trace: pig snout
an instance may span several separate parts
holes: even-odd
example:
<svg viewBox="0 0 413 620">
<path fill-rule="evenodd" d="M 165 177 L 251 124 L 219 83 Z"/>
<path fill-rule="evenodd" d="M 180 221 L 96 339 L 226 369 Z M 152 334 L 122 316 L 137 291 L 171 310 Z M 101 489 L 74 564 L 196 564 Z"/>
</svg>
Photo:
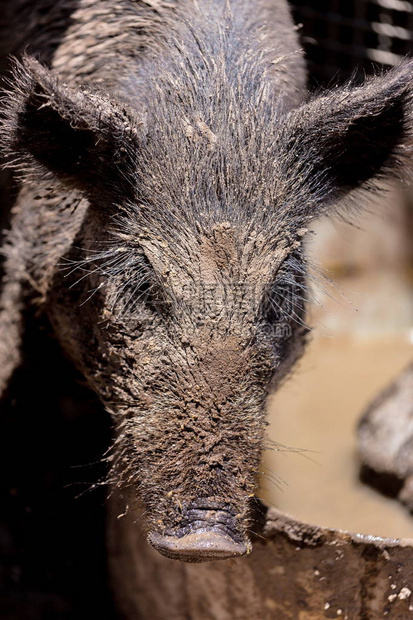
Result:
<svg viewBox="0 0 413 620">
<path fill-rule="evenodd" d="M 157 551 L 170 558 L 190 562 L 202 562 L 241 556 L 249 553 L 251 549 L 251 543 L 239 533 L 236 517 L 229 508 L 214 508 L 207 506 L 192 506 L 184 511 L 180 525 L 175 529 L 167 529 L 163 533 L 153 532 L 149 535 L 149 541 Z"/>
</svg>

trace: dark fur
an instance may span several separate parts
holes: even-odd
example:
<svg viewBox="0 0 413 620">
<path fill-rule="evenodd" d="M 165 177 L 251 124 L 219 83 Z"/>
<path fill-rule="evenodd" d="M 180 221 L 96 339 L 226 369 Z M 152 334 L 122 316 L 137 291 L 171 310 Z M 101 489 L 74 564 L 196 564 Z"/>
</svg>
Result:
<svg viewBox="0 0 413 620">
<path fill-rule="evenodd" d="M 301 243 L 308 224 L 344 197 L 351 203 L 384 176 L 395 173 L 410 151 L 411 127 L 411 61 L 359 88 L 348 86 L 307 99 L 302 58 L 284 1 L 211 0 L 199 6 L 195 0 L 153 3 L 107 0 L 93 3 L 80 0 L 51 56 L 52 71 L 27 56 L 15 69 L 1 136 L 8 156 L 23 182 L 6 245 L 7 269 L 1 300 L 1 386 L 3 390 L 19 360 L 23 308 L 34 301 L 49 318 L 60 343 L 111 412 L 117 429 L 112 458 L 112 482 L 122 485 L 132 504 L 138 496 L 146 505 L 148 530 L 177 537 L 191 530 L 191 514 L 208 507 L 229 514 L 225 527 L 235 541 L 245 541 L 250 497 L 254 494 L 265 429 L 265 400 L 269 390 L 280 382 L 302 351 L 305 340 L 305 263 Z M 39 33 L 30 54 L 45 54 L 48 25 Z"/>
</svg>

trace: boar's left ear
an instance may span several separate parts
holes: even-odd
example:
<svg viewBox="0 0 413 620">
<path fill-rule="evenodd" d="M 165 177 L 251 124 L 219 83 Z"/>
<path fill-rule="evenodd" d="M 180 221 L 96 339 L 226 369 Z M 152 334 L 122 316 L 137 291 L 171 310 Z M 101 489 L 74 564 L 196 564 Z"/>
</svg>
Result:
<svg viewBox="0 0 413 620">
<path fill-rule="evenodd" d="M 290 113 L 282 140 L 289 164 L 290 172 L 295 166 L 301 176 L 306 178 L 314 193 L 324 194 L 322 201 L 324 205 L 341 198 L 353 190 L 363 187 L 368 188 L 377 179 L 395 174 L 400 166 L 406 163 L 411 152 L 413 99 L 413 60 L 406 60 L 398 67 L 381 76 L 370 79 L 364 85 L 339 87 L 304 104 Z"/>
<path fill-rule="evenodd" d="M 81 190 L 91 198 L 98 195 L 100 201 L 105 198 L 111 201 L 131 191 L 131 185 L 128 180 L 136 145 L 139 122 L 125 107 L 100 94 L 67 86 L 60 81 L 53 72 L 45 68 L 32 58 L 26 56 L 21 65 L 17 63 L 12 80 L 12 89 L 5 99 L 5 113 L 1 129 L 2 140 L 12 165 L 26 173 L 42 177 L 52 174 L 73 189 Z"/>
</svg>

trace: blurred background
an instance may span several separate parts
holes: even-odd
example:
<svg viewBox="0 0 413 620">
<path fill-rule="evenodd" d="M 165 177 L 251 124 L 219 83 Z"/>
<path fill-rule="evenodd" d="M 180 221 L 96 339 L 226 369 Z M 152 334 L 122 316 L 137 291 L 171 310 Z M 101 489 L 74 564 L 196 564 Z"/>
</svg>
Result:
<svg viewBox="0 0 413 620">
<path fill-rule="evenodd" d="M 314 523 L 376 534 L 413 537 L 412 517 L 391 498 L 383 498 L 358 481 L 358 465 L 355 450 L 355 423 L 370 399 L 401 371 L 413 354 L 413 193 L 405 187 L 395 186 L 351 224 L 342 221 L 317 223 L 309 240 L 309 252 L 314 265 L 314 302 L 311 308 L 314 337 L 308 353 L 295 375 L 271 402 L 269 435 L 276 445 L 266 453 L 263 469 L 261 497 L 285 511 Z M 45 343 L 35 332 L 29 335 L 26 362 L 14 380 L 9 401 L 0 407 L 0 619 L 11 620 L 115 618 L 105 569 L 104 510 L 105 488 L 96 485 L 105 472 L 104 454 L 110 442 L 110 423 L 95 400 L 79 381 L 73 392 L 73 372 L 65 362 L 51 368 L 47 360 L 56 358 L 52 339 L 41 364 L 29 354 Z M 402 0 L 296 0 L 292 3 L 295 19 L 309 63 L 309 88 L 331 87 L 352 77 L 358 81 L 377 69 L 387 69 L 413 50 L 413 2 Z M 52 378 L 48 394 L 42 393 L 45 372 Z"/>
<path fill-rule="evenodd" d="M 356 448 L 356 430 L 359 419 L 368 405 L 413 359 L 413 190 L 402 183 L 394 185 L 367 205 L 360 204 L 360 214 L 353 217 L 317 222 L 309 236 L 308 247 L 312 269 L 313 301 L 310 310 L 313 335 L 308 351 L 289 381 L 271 400 L 269 437 L 275 444 L 266 452 L 262 474 L 261 495 L 267 502 L 294 516 L 311 523 L 368 534 L 397 537 L 413 537 L 413 520 L 410 514 L 394 497 L 400 488 L 400 482 L 384 496 L 360 482 L 360 460 Z M 412 51 L 413 23 L 413 3 L 397 0 L 315 0 L 306 2 L 292 1 L 295 19 L 309 63 L 311 89 L 330 88 L 349 79 L 359 82 L 374 71 L 391 68 Z"/>
<path fill-rule="evenodd" d="M 411 53 L 412 47 L 413 15 L 413 3 L 409 0 L 310 0 L 306 1 L 294 0 L 291 3 L 296 24 L 300 26 L 301 37 L 308 59 L 310 71 L 310 82 L 313 87 L 347 79 L 355 75 L 359 78 L 371 73 L 373 65 L 387 67 L 395 65 L 406 55 Z"/>
</svg>

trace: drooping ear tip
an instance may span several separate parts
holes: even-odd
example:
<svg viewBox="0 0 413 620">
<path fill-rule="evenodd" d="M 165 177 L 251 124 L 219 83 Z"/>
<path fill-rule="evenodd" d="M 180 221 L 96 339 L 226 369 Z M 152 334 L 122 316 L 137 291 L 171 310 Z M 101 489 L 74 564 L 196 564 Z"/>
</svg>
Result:
<svg viewBox="0 0 413 620">
<path fill-rule="evenodd" d="M 410 75 L 413 79 L 413 57 L 407 56 L 403 58 L 399 65 L 396 67 L 402 69 L 403 71 L 410 72 Z"/>
<path fill-rule="evenodd" d="M 49 92 L 53 89 L 53 85 L 56 84 L 56 78 L 51 70 L 44 66 L 34 57 L 24 52 L 20 58 L 15 57 L 11 57 L 10 74 L 4 78 L 6 88 L 2 94 L 2 98 L 7 108 L 16 109 L 22 102 L 26 98 L 37 89 Z"/>
<path fill-rule="evenodd" d="M 412 129 L 411 125 L 413 121 L 413 57 L 409 57 L 404 59 L 394 70 L 404 92 L 405 114 L 405 118 Z"/>
<path fill-rule="evenodd" d="M 5 162 L 5 166 L 9 165 L 15 167 L 15 155 L 23 135 L 25 126 L 21 119 L 26 115 L 29 104 L 34 104 L 35 108 L 45 101 L 37 97 L 51 91 L 51 80 L 52 76 L 47 68 L 43 67 L 35 58 L 25 53 L 19 58 L 11 58 L 11 72 L 6 81 L 6 89 L 1 93 L 0 130 L 0 153 Z"/>
<path fill-rule="evenodd" d="M 402 86 L 409 87 L 407 86 L 413 87 L 413 57 L 406 57 L 396 66 L 388 72 L 389 79 L 392 79 L 397 82 Z"/>
<path fill-rule="evenodd" d="M 34 64 L 32 65 L 33 60 L 36 65 L 40 65 L 39 62 L 28 56 L 24 56 L 20 58 L 12 57 L 11 60 L 10 74 L 4 79 L 6 87 L 2 94 L 2 98 L 4 103 L 3 112 L 7 109 L 16 109 L 20 105 L 22 101 L 33 89 L 37 81 Z"/>
<path fill-rule="evenodd" d="M 372 113 L 375 109 L 375 114 L 384 112 L 386 109 L 388 115 L 392 122 L 396 122 L 398 113 L 400 119 L 404 118 L 405 123 L 410 125 L 413 119 L 413 57 L 405 57 L 398 65 L 386 70 L 382 69 L 379 74 L 368 79 L 365 84 L 359 88 L 360 95 L 364 92 L 369 100 L 369 107 Z M 405 130 L 410 128 L 405 125 Z"/>
<path fill-rule="evenodd" d="M 53 75 L 50 69 L 49 69 L 43 65 L 34 57 L 25 53 L 23 56 L 20 64 L 21 70 L 28 80 L 33 83 L 36 83 L 47 90 L 50 86 L 52 81 L 55 81 L 55 77 L 53 80 Z"/>
</svg>

